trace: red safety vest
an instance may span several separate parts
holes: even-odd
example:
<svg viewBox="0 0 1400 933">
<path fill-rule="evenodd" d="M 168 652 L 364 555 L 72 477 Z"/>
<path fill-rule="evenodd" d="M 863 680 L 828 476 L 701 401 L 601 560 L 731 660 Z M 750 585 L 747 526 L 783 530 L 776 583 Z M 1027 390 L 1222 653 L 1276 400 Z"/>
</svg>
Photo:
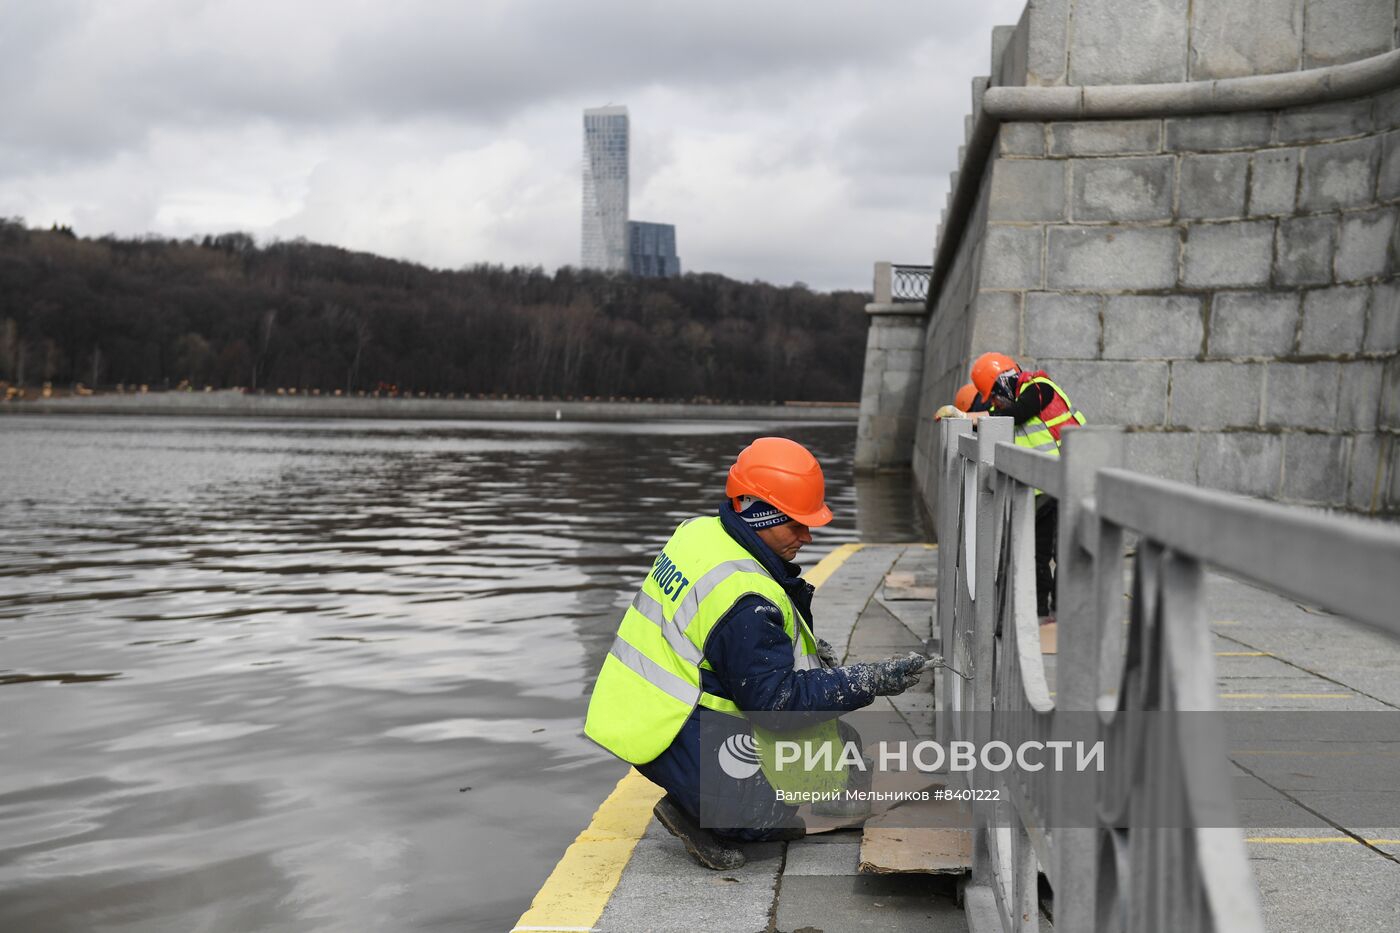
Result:
<svg viewBox="0 0 1400 933">
<path fill-rule="evenodd" d="M 1048 385 L 1052 389 L 1053 395 L 1052 401 L 1041 410 L 1038 418 L 1059 444 L 1063 427 L 1068 424 L 1084 424 L 1086 419 L 1078 410 L 1074 408 L 1064 393 L 1048 376 L 1045 371 L 1020 372 L 1017 381 L 1016 392 L 1017 398 L 1030 382 L 1037 382 Z"/>
</svg>

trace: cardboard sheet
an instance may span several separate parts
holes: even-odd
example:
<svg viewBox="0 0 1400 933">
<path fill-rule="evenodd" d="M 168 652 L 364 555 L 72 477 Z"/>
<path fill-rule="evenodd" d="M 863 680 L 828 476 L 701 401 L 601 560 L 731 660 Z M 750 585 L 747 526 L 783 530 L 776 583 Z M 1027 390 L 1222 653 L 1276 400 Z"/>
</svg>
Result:
<svg viewBox="0 0 1400 933">
<path fill-rule="evenodd" d="M 904 804 L 867 822 L 862 838 L 859 871 L 868 874 L 917 873 L 932 874 L 960 874 L 971 867 L 972 841 L 970 829 L 955 827 L 971 818 L 966 808 L 956 803 L 931 802 Z"/>
</svg>

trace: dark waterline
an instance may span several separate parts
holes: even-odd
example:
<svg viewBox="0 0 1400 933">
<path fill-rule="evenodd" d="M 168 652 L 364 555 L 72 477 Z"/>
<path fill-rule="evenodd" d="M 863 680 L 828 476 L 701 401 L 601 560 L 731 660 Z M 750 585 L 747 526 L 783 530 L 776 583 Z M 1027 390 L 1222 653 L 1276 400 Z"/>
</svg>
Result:
<svg viewBox="0 0 1400 933">
<path fill-rule="evenodd" d="M 0 931 L 507 930 L 623 769 L 579 734 L 587 694 L 621 612 L 657 547 L 683 517 L 713 511 L 728 462 L 754 436 L 778 432 L 806 443 L 824 461 L 835 520 L 800 558 L 807 567 L 840 542 L 927 538 L 906 476 L 853 481 L 854 426 L 699 423 L 596 424 L 268 421 L 44 417 L 0 420 L 0 528 L 0 748 Z"/>
</svg>

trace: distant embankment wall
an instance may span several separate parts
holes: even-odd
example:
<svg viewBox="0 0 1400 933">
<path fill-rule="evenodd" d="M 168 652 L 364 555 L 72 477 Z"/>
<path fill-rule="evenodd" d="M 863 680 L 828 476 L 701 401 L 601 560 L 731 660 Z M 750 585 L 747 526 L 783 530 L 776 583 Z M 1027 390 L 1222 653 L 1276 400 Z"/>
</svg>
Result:
<svg viewBox="0 0 1400 933">
<path fill-rule="evenodd" d="M 343 398 L 262 396 L 230 392 L 208 393 L 165 392 L 161 393 L 58 398 L 0 403 L 0 414 L 164 415 L 290 418 L 352 418 L 361 419 L 631 421 L 669 420 L 764 421 L 783 422 L 834 421 L 855 422 L 858 410 L 853 406 L 809 404 L 739 405 L 713 405 L 637 402 L 601 402 L 463 399 Z"/>
<path fill-rule="evenodd" d="M 1130 467 L 1187 482 L 1270 498 L 1377 513 L 1400 513 L 1400 222 L 1400 57 L 1394 0 L 1221 0 L 1208 4 L 1166 0 L 1035 0 L 1015 28 L 998 28 L 994 37 L 992 79 L 976 79 L 964 147 L 935 250 L 912 464 L 930 507 L 936 498 L 931 412 L 953 398 L 976 354 L 997 349 L 1050 373 L 1094 423 L 1126 426 Z"/>
</svg>

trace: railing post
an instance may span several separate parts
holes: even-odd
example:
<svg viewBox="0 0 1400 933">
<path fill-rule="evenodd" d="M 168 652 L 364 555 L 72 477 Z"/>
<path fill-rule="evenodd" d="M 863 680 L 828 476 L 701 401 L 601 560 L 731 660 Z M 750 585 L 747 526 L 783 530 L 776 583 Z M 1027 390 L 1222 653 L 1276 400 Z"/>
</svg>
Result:
<svg viewBox="0 0 1400 933">
<path fill-rule="evenodd" d="M 893 263 L 885 261 L 874 263 L 873 294 L 872 304 L 887 304 L 892 302 L 892 295 Z"/>
<path fill-rule="evenodd" d="M 968 737 L 980 748 L 990 740 L 991 718 L 995 685 L 995 633 L 997 602 L 996 598 L 998 559 L 996 540 L 1002 529 L 996 510 L 995 468 L 994 461 L 996 444 L 1013 442 L 1013 423 L 1010 418 L 988 417 L 978 423 L 978 459 L 977 468 L 974 633 L 971 672 L 973 678 L 972 735 Z M 990 834 L 996 831 L 989 803 L 973 803 L 974 846 L 971 884 L 991 886 L 999 884 L 988 847 Z M 971 773 L 971 787 L 986 788 L 991 786 L 987 773 L 979 767 Z"/>
<path fill-rule="evenodd" d="M 962 498 L 962 461 L 959 452 L 959 438 L 972 433 L 972 423 L 964 418 L 940 420 L 937 427 L 938 461 L 940 468 L 940 492 L 938 498 L 936 536 L 939 548 L 938 567 L 937 629 L 939 633 L 939 652 L 950 662 L 954 663 L 955 617 L 962 585 L 962 575 L 959 571 L 958 558 L 962 544 L 959 530 Z M 954 691 L 959 685 L 953 681 L 957 675 L 945 671 L 937 675 L 941 678 L 942 714 L 937 717 L 937 739 L 945 748 L 954 736 L 951 718 L 955 711 Z"/>
<path fill-rule="evenodd" d="M 1063 725 L 1057 739 L 1083 738 L 1083 725 L 1058 714 L 1069 711 L 1072 719 L 1083 719 L 1083 712 L 1094 710 L 1099 693 L 1101 631 L 1096 594 L 1096 568 L 1112 573 L 1120 556 L 1099 551 L 1097 517 L 1092 505 L 1097 473 L 1100 468 L 1121 466 L 1123 458 L 1123 434 L 1120 428 L 1094 425 L 1065 431 L 1061 451 L 1063 495 L 1058 504 L 1059 520 L 1056 559 L 1056 614 L 1058 625 L 1057 723 Z M 1054 821 L 1055 865 L 1044 866 L 1053 886 L 1056 927 L 1069 930 L 1095 930 L 1098 831 L 1085 825 L 1084 815 L 1093 812 L 1098 789 L 1093 772 L 1085 772 L 1071 781 L 1057 781 L 1059 798 L 1053 802 L 1054 812 L 1068 817 Z"/>
<path fill-rule="evenodd" d="M 1095 566 L 1099 559 L 1117 560 L 1119 555 L 1102 555 L 1097 553 L 1097 515 L 1092 506 L 1098 470 L 1121 467 L 1123 459 L 1123 434 L 1121 428 L 1108 426 L 1086 426 L 1064 432 L 1061 457 L 1064 494 L 1058 505 L 1058 534 L 1056 556 L 1056 604 L 1061 664 L 1072 665 L 1076 675 L 1058 682 L 1056 708 L 1079 711 L 1093 711 L 1101 687 L 1098 680 L 1100 632 L 1096 609 Z"/>
</svg>

